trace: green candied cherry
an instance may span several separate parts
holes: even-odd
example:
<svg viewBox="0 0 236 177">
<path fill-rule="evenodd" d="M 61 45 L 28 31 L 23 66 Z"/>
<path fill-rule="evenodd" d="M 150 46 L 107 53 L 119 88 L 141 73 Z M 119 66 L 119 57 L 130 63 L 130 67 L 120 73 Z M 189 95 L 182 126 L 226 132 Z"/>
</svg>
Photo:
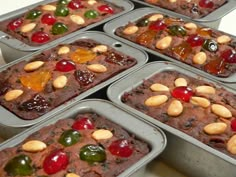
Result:
<svg viewBox="0 0 236 177">
<path fill-rule="evenodd" d="M 76 144 L 80 139 L 81 135 L 78 131 L 71 129 L 69 130 L 67 130 L 63 132 L 59 139 L 59 143 L 67 147 L 68 146 L 70 146 Z"/>
<path fill-rule="evenodd" d="M 62 34 L 68 31 L 68 27 L 64 24 L 60 22 L 55 23 L 52 27 L 52 34 L 57 35 Z"/>
<path fill-rule="evenodd" d="M 211 52 L 215 52 L 219 49 L 218 48 L 217 42 L 212 39 L 206 39 L 204 43 L 203 44 L 203 48 Z"/>
<path fill-rule="evenodd" d="M 58 5 L 54 13 L 56 17 L 57 16 L 61 16 L 64 17 L 68 15 L 69 14 L 69 10 L 66 6 L 62 5 Z"/>
<path fill-rule="evenodd" d="M 147 19 L 142 19 L 138 21 L 137 21 L 136 25 L 139 27 L 143 27 L 148 26 L 149 22 L 149 20 Z"/>
<path fill-rule="evenodd" d="M 187 33 L 184 27 L 178 25 L 175 25 L 168 27 L 169 31 L 170 34 L 174 36 L 178 36 L 181 37 L 181 36 L 184 37 L 182 36 L 186 36 Z"/>
<path fill-rule="evenodd" d="M 80 150 L 80 159 L 86 161 L 90 163 L 97 162 L 102 162 L 106 160 L 106 155 L 105 151 L 101 146 L 89 144 L 90 145 L 87 145 L 83 146 Z"/>
<path fill-rule="evenodd" d="M 33 171 L 34 171 L 32 166 L 30 165 L 31 161 L 31 159 L 26 155 L 22 154 L 15 157 L 8 162 L 4 168 L 8 175 L 13 176 L 27 176 L 32 175 Z"/>
<path fill-rule="evenodd" d="M 97 11 L 93 10 L 89 10 L 87 11 L 86 11 L 84 15 L 86 18 L 93 19 L 97 17 L 98 15 L 99 17 L 99 13 Z"/>
<path fill-rule="evenodd" d="M 56 3 L 59 4 L 67 5 L 71 0 L 60 0 Z"/>
<path fill-rule="evenodd" d="M 31 19 L 31 20 L 35 19 L 41 15 L 43 13 L 39 10 L 32 10 L 26 15 L 26 19 Z"/>
</svg>

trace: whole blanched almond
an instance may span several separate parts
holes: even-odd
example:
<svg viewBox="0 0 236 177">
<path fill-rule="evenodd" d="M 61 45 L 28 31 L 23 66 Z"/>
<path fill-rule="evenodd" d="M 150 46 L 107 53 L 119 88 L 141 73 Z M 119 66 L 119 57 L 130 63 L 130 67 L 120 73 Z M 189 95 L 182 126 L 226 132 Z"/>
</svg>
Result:
<svg viewBox="0 0 236 177">
<path fill-rule="evenodd" d="M 25 65 L 24 68 L 25 71 L 28 72 L 34 71 L 38 69 L 44 65 L 44 62 L 42 61 L 33 61 L 35 62 L 31 62 Z"/>
<path fill-rule="evenodd" d="M 22 31 L 20 32 L 26 33 L 31 31 L 36 27 L 36 23 L 30 23 L 28 24 L 27 24 L 23 26 L 22 26 L 20 30 Z"/>
<path fill-rule="evenodd" d="M 197 64 L 201 65 L 205 63 L 207 59 L 207 56 L 205 52 L 200 52 L 196 53 L 193 57 L 193 61 L 196 65 Z"/>
<path fill-rule="evenodd" d="M 92 48 L 92 51 L 96 53 L 97 52 L 98 52 L 102 53 L 107 52 L 108 48 L 106 45 L 97 45 L 96 47 Z"/>
<path fill-rule="evenodd" d="M 11 101 L 16 99 L 23 94 L 23 91 L 18 89 L 13 90 L 9 91 L 5 94 L 4 99 L 7 101 Z"/>
<path fill-rule="evenodd" d="M 170 46 L 172 41 L 172 37 L 171 36 L 167 36 L 163 38 L 158 41 L 157 40 L 156 47 L 156 48 L 162 50 L 166 49 Z"/>
<path fill-rule="evenodd" d="M 184 26 L 185 28 L 190 29 L 197 29 L 197 25 L 195 23 L 189 22 L 190 23 L 186 23 Z"/>
<path fill-rule="evenodd" d="M 66 54 L 70 52 L 70 48 L 67 46 L 63 46 L 59 48 L 58 53 L 59 55 Z"/>
<path fill-rule="evenodd" d="M 174 83 L 175 83 L 175 86 L 178 87 L 183 86 L 187 86 L 187 82 L 186 79 L 182 78 L 177 78 Z"/>
<path fill-rule="evenodd" d="M 168 97 L 165 95 L 158 95 L 150 97 L 145 101 L 145 105 L 148 106 L 158 106 L 164 103 L 168 100 Z"/>
<path fill-rule="evenodd" d="M 169 106 L 167 112 L 168 115 L 173 116 L 179 116 L 183 111 L 183 107 L 182 103 L 178 100 L 173 100 Z"/>
<path fill-rule="evenodd" d="M 92 135 L 92 137 L 96 140 L 101 140 L 108 139 L 112 138 L 113 135 L 111 131 L 103 129 L 99 129 L 99 130 L 94 131 Z"/>
<path fill-rule="evenodd" d="M 44 142 L 37 140 L 31 140 L 22 145 L 22 149 L 25 151 L 30 152 L 39 152 L 44 150 L 44 148 L 45 150 L 47 146 Z"/>
<path fill-rule="evenodd" d="M 133 34 L 137 32 L 139 28 L 136 26 L 130 26 L 126 28 L 123 30 L 124 35 L 125 34 L 129 34 L 127 35 Z"/>
<path fill-rule="evenodd" d="M 231 114 L 230 110 L 223 106 L 219 104 L 212 104 L 211 109 L 213 113 L 221 117 L 226 118 L 231 118 L 232 116 L 232 112 Z"/>
<path fill-rule="evenodd" d="M 151 90 L 154 91 L 169 91 L 169 88 L 166 86 L 162 84 L 156 83 L 154 85 L 153 83 L 150 87 Z"/>
<path fill-rule="evenodd" d="M 87 68 L 91 71 L 99 73 L 103 73 L 107 71 L 107 70 L 106 66 L 99 64 L 90 64 L 92 65 L 87 65 Z"/>
<path fill-rule="evenodd" d="M 66 76 L 62 75 L 63 76 L 58 76 L 53 82 L 53 84 L 54 88 L 59 89 L 64 88 L 66 85 L 68 80 Z"/>
<path fill-rule="evenodd" d="M 46 5 L 42 6 L 42 9 L 46 11 L 55 11 L 56 10 L 56 6 L 50 5 Z"/>
<path fill-rule="evenodd" d="M 170 3 L 174 3 L 178 0 L 169 0 Z"/>
<path fill-rule="evenodd" d="M 216 92 L 215 88 L 214 88 L 210 86 L 200 86 L 196 87 L 197 94 L 198 93 L 213 94 L 217 93 Z"/>
<path fill-rule="evenodd" d="M 97 3 L 97 1 L 95 0 L 89 0 L 88 3 L 89 5 L 93 5 Z"/>
<path fill-rule="evenodd" d="M 147 19 L 150 21 L 157 21 L 159 19 L 163 19 L 164 18 L 162 14 L 156 14 L 151 16 Z"/>
<path fill-rule="evenodd" d="M 209 105 L 210 107 L 210 101 L 208 99 L 201 97 L 191 97 L 190 102 L 195 105 L 202 106 L 200 107 L 207 108 Z"/>
<path fill-rule="evenodd" d="M 222 122 L 213 122 L 215 123 L 211 123 L 207 125 L 204 127 L 204 131 L 208 134 L 212 135 L 216 135 L 224 133 L 227 127 L 227 124 Z"/>
<path fill-rule="evenodd" d="M 70 18 L 73 22 L 79 25 L 81 25 L 85 23 L 85 21 L 81 16 L 77 15 L 71 15 Z"/>
<path fill-rule="evenodd" d="M 221 44 L 227 43 L 231 41 L 231 38 L 229 36 L 225 35 L 220 35 L 222 36 L 217 37 L 217 41 L 220 45 Z"/>
<path fill-rule="evenodd" d="M 80 176 L 74 173 L 68 173 L 67 172 L 66 177 L 80 177 Z"/>
<path fill-rule="evenodd" d="M 233 135 L 229 140 L 227 143 L 227 150 L 232 154 L 236 154 L 236 135 Z"/>
</svg>

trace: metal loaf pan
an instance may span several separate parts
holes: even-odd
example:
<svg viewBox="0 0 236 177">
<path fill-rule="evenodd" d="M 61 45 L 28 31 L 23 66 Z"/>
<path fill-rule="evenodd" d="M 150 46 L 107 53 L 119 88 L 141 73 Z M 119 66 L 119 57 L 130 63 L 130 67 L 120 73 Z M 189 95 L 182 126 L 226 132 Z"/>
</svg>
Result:
<svg viewBox="0 0 236 177">
<path fill-rule="evenodd" d="M 42 123 L 32 127 L 25 131 L 19 134 L 13 138 L 0 145 L 0 150 L 10 147 L 14 147 L 16 145 L 20 143 L 27 137 L 33 133 L 39 130 L 43 127 L 47 126 L 56 122 L 57 120 L 65 118 L 75 118 L 78 113 L 94 112 L 98 114 L 119 125 L 130 133 L 135 135 L 139 139 L 140 139 L 149 144 L 150 152 L 144 157 L 126 170 L 121 174 L 117 177 L 144 177 L 145 167 L 149 162 L 161 153 L 164 149 L 166 145 L 166 138 L 164 133 L 160 129 L 149 124 L 143 122 L 137 119 L 133 116 L 115 106 L 113 103 L 104 100 L 94 99 L 90 100 L 85 100 L 80 102 L 69 109 Z"/>
<path fill-rule="evenodd" d="M 25 120 L 21 119 L 14 114 L 10 112 L 6 109 L 4 107 L 0 106 L 0 114 L 2 115 L 0 119 L 0 125 L 9 127 L 10 129 L 14 128 L 27 127 L 35 124 L 43 120 L 44 120 L 58 112 L 62 111 L 66 109 L 79 100 L 83 99 L 84 98 L 106 86 L 110 84 L 119 78 L 123 77 L 123 76 L 127 75 L 127 73 L 131 72 L 143 65 L 147 62 L 148 58 L 147 54 L 145 52 L 132 47 L 117 41 L 117 40 L 110 37 L 104 33 L 100 32 L 91 31 L 89 32 L 85 32 L 78 35 L 63 42 L 64 44 L 68 44 L 73 42 L 79 39 L 93 39 L 93 40 L 109 46 L 115 49 L 116 50 L 121 52 L 136 59 L 137 60 L 137 64 L 130 68 L 118 74 L 88 90 L 77 96 L 65 103 L 40 117 L 34 120 Z M 26 61 L 30 60 L 34 56 L 39 54 L 44 50 L 40 50 L 32 54 L 24 57 L 18 60 L 12 62 L 2 67 L 0 67 L 0 71 L 6 70 L 8 67 L 13 65 L 19 62 L 24 60 Z M 54 46 L 49 47 L 51 48 L 47 48 L 47 50 L 53 48 Z"/>
<path fill-rule="evenodd" d="M 236 171 L 235 167 L 236 163 L 236 160 L 229 156 L 206 145 L 194 138 L 151 117 L 125 104 L 121 101 L 121 97 L 124 93 L 129 91 L 136 87 L 142 83 L 144 79 L 147 79 L 158 73 L 165 71 L 176 71 L 185 75 L 202 80 L 207 82 L 212 83 L 218 87 L 223 87 L 223 86 L 210 80 L 206 79 L 202 75 L 195 74 L 182 68 L 178 66 L 173 63 L 167 62 L 152 62 L 147 64 L 143 67 L 134 73 L 130 74 L 124 78 L 114 83 L 108 88 L 107 93 L 109 99 L 124 109 L 133 114 L 137 116 L 142 120 L 150 122 L 163 129 L 167 136 L 168 144 L 166 149 L 162 155 L 163 160 L 188 176 L 195 177 L 222 177 L 226 175 L 230 177 L 235 177 Z M 224 87 L 226 89 L 234 93 L 231 89 Z"/>
<path fill-rule="evenodd" d="M 178 60 L 150 49 L 130 41 L 124 38 L 120 37 L 115 34 L 116 29 L 129 23 L 129 22 L 133 22 L 136 21 L 142 17 L 149 14 L 154 13 L 159 13 L 166 14 L 173 17 L 177 17 L 179 16 L 170 15 L 157 10 L 158 9 L 150 8 L 141 8 L 130 12 L 127 14 L 120 17 L 109 22 L 104 25 L 104 31 L 110 34 L 114 37 L 120 40 L 136 47 L 138 47 L 145 50 L 150 53 L 155 55 L 166 60 L 167 60 L 171 61 L 180 65 L 184 65 L 184 67 L 190 70 L 195 70 L 201 74 L 204 75 L 209 78 L 223 82 L 228 83 L 236 82 L 236 72 L 235 74 L 230 76 L 231 77 L 223 78 L 214 76 L 202 70 L 198 69 L 194 67 L 184 63 Z M 204 26 L 199 24 L 198 24 L 200 26 Z"/>
<path fill-rule="evenodd" d="M 1 31 L 0 32 L 0 41 L 8 46 L 18 50 L 27 52 L 34 51 L 51 46 L 51 45 L 59 43 L 66 39 L 76 35 L 83 31 L 85 31 L 95 27 L 104 23 L 110 20 L 130 11 L 134 8 L 134 4 L 128 0 L 118 0 L 120 1 L 112 0 L 106 0 L 106 1 L 117 5 L 124 8 L 124 11 L 121 12 L 112 16 L 101 21 L 87 26 L 76 31 L 65 36 L 43 45 L 39 46 L 30 46 L 16 39 Z M 51 2 L 53 2 L 56 0 L 45 0 L 45 1 L 37 3 L 34 4 L 18 10 L 13 12 L 8 13 L 0 17 L 0 21 L 3 21 L 8 19 L 12 19 L 17 17 L 31 9 L 40 5 L 47 4 Z"/>
<path fill-rule="evenodd" d="M 210 22 L 215 21 L 220 19 L 235 9 L 236 9 L 236 1 L 234 0 L 229 0 L 223 5 L 217 9 L 205 16 L 201 18 L 191 18 L 188 16 L 178 13 L 172 11 L 158 6 L 153 5 L 149 3 L 139 0 L 131 0 L 133 1 L 141 4 L 147 6 L 157 8 L 157 9 L 168 13 L 175 14 L 181 17 L 190 19 L 194 21 L 201 22 Z"/>
</svg>

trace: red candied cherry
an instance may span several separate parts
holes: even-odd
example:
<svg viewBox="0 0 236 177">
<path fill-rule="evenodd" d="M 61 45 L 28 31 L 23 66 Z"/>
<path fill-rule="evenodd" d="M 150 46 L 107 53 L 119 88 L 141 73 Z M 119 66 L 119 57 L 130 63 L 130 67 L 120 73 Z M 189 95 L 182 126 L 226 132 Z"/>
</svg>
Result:
<svg viewBox="0 0 236 177">
<path fill-rule="evenodd" d="M 221 54 L 221 58 L 223 58 L 225 62 L 230 63 L 236 63 L 236 51 L 232 49 L 230 49 L 223 51 Z"/>
<path fill-rule="evenodd" d="M 53 15 L 49 14 L 44 14 L 41 19 L 41 21 L 43 24 L 52 25 L 56 22 L 56 19 Z"/>
<path fill-rule="evenodd" d="M 63 59 L 59 61 L 56 65 L 56 70 L 59 71 L 64 72 L 68 72 L 76 69 L 76 66 L 74 62 L 69 60 Z"/>
<path fill-rule="evenodd" d="M 78 120 L 73 123 L 72 128 L 76 130 L 93 129 L 94 129 L 95 126 L 94 125 L 91 120 L 85 117 L 83 118 L 82 118 Z"/>
<path fill-rule="evenodd" d="M 194 34 L 192 35 L 191 35 L 187 38 L 186 42 L 190 44 L 192 48 L 193 47 L 202 46 L 202 45 L 204 42 L 204 38 L 201 37 L 201 36 Z"/>
<path fill-rule="evenodd" d="M 214 7 L 214 3 L 213 0 L 200 0 L 199 2 L 199 6 L 205 8 L 213 8 Z"/>
<path fill-rule="evenodd" d="M 119 140 L 113 141 L 109 147 L 108 148 L 111 153 L 111 154 L 122 157 L 128 157 L 132 155 L 133 151 L 133 149 L 132 149 L 130 144 L 129 143 L 126 139 L 121 139 Z"/>
<path fill-rule="evenodd" d="M 163 20 L 158 20 L 150 24 L 149 29 L 152 30 L 156 31 L 161 30 L 163 30 L 167 28 L 167 26 Z"/>
<path fill-rule="evenodd" d="M 69 160 L 67 154 L 61 150 L 57 150 L 53 152 L 47 156 L 44 160 L 43 164 L 43 168 L 46 173 L 50 175 L 50 174 L 54 174 L 60 171 L 65 169 L 67 166 L 69 162 Z"/>
<path fill-rule="evenodd" d="M 114 12 L 113 8 L 107 5 L 102 5 L 98 7 L 98 9 L 99 11 L 111 14 L 114 14 Z"/>
<path fill-rule="evenodd" d="M 37 31 L 39 32 L 35 32 L 31 37 L 31 40 L 36 43 L 44 43 L 50 40 L 50 38 L 48 34 L 42 31 Z"/>
<path fill-rule="evenodd" d="M 179 86 L 181 87 L 177 87 L 174 89 L 173 90 L 171 93 L 173 97 L 181 100 L 187 102 L 189 102 L 190 99 L 194 94 L 191 88 L 184 86 Z"/>
<path fill-rule="evenodd" d="M 231 129 L 234 131 L 236 131 L 236 118 L 234 118 L 231 122 Z"/>
<path fill-rule="evenodd" d="M 19 18 L 20 19 L 16 19 L 10 22 L 7 26 L 8 29 L 13 31 L 20 27 L 23 23 L 23 20 Z"/>
<path fill-rule="evenodd" d="M 77 9 L 85 7 L 81 4 L 81 0 L 72 0 L 72 2 L 71 0 L 67 6 L 68 7 L 71 9 L 76 10 Z"/>
</svg>

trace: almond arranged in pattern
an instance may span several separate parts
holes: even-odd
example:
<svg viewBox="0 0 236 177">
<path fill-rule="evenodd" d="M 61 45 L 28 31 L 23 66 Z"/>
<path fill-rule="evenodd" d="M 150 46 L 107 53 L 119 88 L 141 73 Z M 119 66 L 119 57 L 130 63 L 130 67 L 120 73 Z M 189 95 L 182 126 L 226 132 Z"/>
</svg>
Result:
<svg viewBox="0 0 236 177">
<path fill-rule="evenodd" d="M 59 48 L 58 53 L 59 55 L 66 54 L 70 52 L 70 48 L 66 46 L 63 46 Z"/>
<path fill-rule="evenodd" d="M 215 94 L 216 91 L 215 88 L 214 88 L 210 86 L 200 86 L 196 87 L 197 94 L 198 93 L 213 94 Z"/>
<path fill-rule="evenodd" d="M 22 149 L 25 151 L 30 152 L 39 152 L 44 150 L 44 148 L 45 150 L 47 146 L 44 142 L 36 140 L 32 140 L 30 141 L 29 141 L 22 145 Z"/>
<path fill-rule="evenodd" d="M 97 46 L 93 48 L 92 47 L 92 51 L 96 53 L 97 52 L 98 52 L 102 53 L 107 52 L 108 48 L 106 45 L 99 45 Z"/>
<path fill-rule="evenodd" d="M 70 18 L 73 22 L 79 25 L 81 25 L 85 23 L 85 21 L 81 16 L 77 15 L 71 15 Z"/>
<path fill-rule="evenodd" d="M 4 97 L 6 101 L 11 101 L 16 99 L 23 94 L 23 91 L 18 89 L 13 90 L 9 91 L 5 94 L 5 96 Z"/>
<path fill-rule="evenodd" d="M 178 100 L 173 100 L 169 106 L 167 112 L 168 115 L 173 116 L 179 116 L 183 111 L 183 107 L 182 103 Z"/>
<path fill-rule="evenodd" d="M 34 71 L 38 69 L 44 65 L 44 62 L 42 61 L 33 61 L 35 62 L 31 62 L 25 65 L 24 68 L 25 71 L 28 72 Z"/>
<path fill-rule="evenodd" d="M 172 39 L 172 37 L 171 36 L 167 36 L 165 37 L 164 37 L 158 41 L 157 40 L 156 47 L 157 49 L 161 49 L 162 50 L 167 48 L 171 45 Z"/>
<path fill-rule="evenodd" d="M 80 176 L 74 173 L 68 173 L 67 172 L 66 177 L 80 177 Z"/>
<path fill-rule="evenodd" d="M 101 130 L 97 130 L 93 132 L 92 137 L 97 140 L 101 140 L 104 139 L 102 140 L 106 139 L 110 139 L 113 135 L 111 131 L 103 129 L 99 129 Z"/>
<path fill-rule="evenodd" d="M 227 127 L 227 124 L 223 122 L 213 122 L 215 123 L 211 123 L 207 125 L 204 127 L 204 130 L 207 134 L 214 135 L 220 134 L 224 133 Z"/>
<path fill-rule="evenodd" d="M 221 44 L 227 43 L 231 41 L 231 38 L 230 37 L 226 35 L 221 35 L 223 36 L 219 36 L 217 39 L 217 42 Z"/>
<path fill-rule="evenodd" d="M 210 101 L 208 99 L 201 97 L 191 97 L 190 102 L 195 105 L 202 106 L 200 107 L 207 108 L 209 105 L 210 107 Z"/>
<path fill-rule="evenodd" d="M 163 15 L 161 14 L 156 14 L 151 16 L 147 19 L 150 21 L 155 21 L 159 19 L 163 19 Z"/>
<path fill-rule="evenodd" d="M 29 23 L 21 27 L 21 32 L 25 33 L 28 32 L 32 31 L 36 26 L 36 23 Z"/>
<path fill-rule="evenodd" d="M 62 75 L 63 76 L 58 76 L 53 82 L 54 89 L 55 88 L 60 89 L 65 87 L 67 83 L 68 80 L 66 76 Z"/>
<path fill-rule="evenodd" d="M 56 10 L 56 6 L 50 5 L 49 4 L 47 5 L 42 6 L 42 9 L 48 11 L 55 11 Z"/>
<path fill-rule="evenodd" d="M 88 3 L 89 5 L 93 5 L 97 3 L 97 1 L 95 0 L 89 0 Z"/>
<path fill-rule="evenodd" d="M 87 68 L 91 71 L 99 73 L 103 73 L 107 71 L 107 67 L 103 65 L 99 64 L 90 64 L 92 65 L 87 65 Z"/>
<path fill-rule="evenodd" d="M 178 87 L 183 86 L 187 86 L 187 82 L 186 79 L 182 78 L 177 78 L 174 83 L 175 83 L 175 86 Z"/>
<path fill-rule="evenodd" d="M 139 28 L 136 26 L 130 26 L 126 28 L 125 28 L 123 32 L 125 34 L 129 34 L 127 35 L 133 34 L 137 32 Z"/>
<path fill-rule="evenodd" d="M 191 22 L 187 23 L 184 25 L 185 28 L 190 29 L 197 29 L 198 28 L 196 24 Z"/>
<path fill-rule="evenodd" d="M 211 107 L 212 112 L 217 115 L 224 118 L 231 118 L 232 116 L 232 112 L 231 114 L 230 110 L 223 106 L 219 104 L 213 104 Z"/>
<path fill-rule="evenodd" d="M 151 90 L 154 91 L 169 91 L 169 88 L 166 86 L 162 84 L 156 83 L 154 85 L 153 83 L 150 87 Z"/>
<path fill-rule="evenodd" d="M 197 64 L 201 65 L 205 63 L 207 59 L 207 56 L 205 52 L 198 52 L 198 53 L 194 55 L 193 60 L 194 63 Z"/>
<path fill-rule="evenodd" d="M 145 105 L 148 106 L 158 106 L 164 103 L 168 100 L 168 97 L 165 95 L 158 95 L 150 97 L 145 101 Z"/>
<path fill-rule="evenodd" d="M 236 135 L 233 135 L 229 140 L 227 143 L 227 149 L 230 153 L 235 154 L 236 154 Z"/>
</svg>

